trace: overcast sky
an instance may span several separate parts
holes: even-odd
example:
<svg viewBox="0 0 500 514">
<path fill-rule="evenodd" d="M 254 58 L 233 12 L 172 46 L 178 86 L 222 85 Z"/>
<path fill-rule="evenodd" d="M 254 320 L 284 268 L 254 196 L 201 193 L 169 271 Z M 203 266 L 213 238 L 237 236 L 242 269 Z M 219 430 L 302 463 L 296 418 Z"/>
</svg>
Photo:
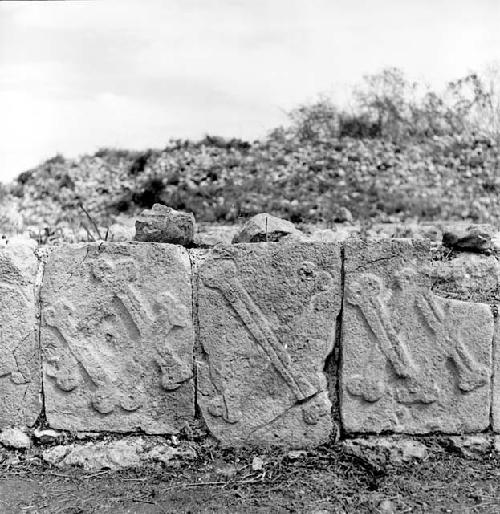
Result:
<svg viewBox="0 0 500 514">
<path fill-rule="evenodd" d="M 500 0 L 110 0 L 50 2 L 0 2 L 0 180 L 6 180 L 60 151 L 71 158 L 104 146 L 134 148 L 161 147 L 172 137 L 200 137 L 206 133 L 255 139 L 285 121 L 284 112 L 297 104 L 316 99 L 318 92 L 336 93 L 339 97 L 364 74 L 376 72 L 385 66 L 399 66 L 414 78 L 421 78 L 436 86 L 500 58 Z"/>
</svg>

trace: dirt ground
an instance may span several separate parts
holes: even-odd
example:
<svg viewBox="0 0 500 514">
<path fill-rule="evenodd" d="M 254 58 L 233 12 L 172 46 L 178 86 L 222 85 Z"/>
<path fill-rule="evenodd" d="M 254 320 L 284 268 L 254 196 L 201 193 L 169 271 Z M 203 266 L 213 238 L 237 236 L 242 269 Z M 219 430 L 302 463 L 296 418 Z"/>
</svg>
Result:
<svg viewBox="0 0 500 514">
<path fill-rule="evenodd" d="M 305 453 L 288 453 L 283 450 L 260 452 L 253 450 L 224 451 L 208 449 L 194 461 L 183 462 L 173 467 L 116 472 L 106 470 L 94 473 L 49 467 L 39 462 L 24 462 L 0 467 L 0 510 L 1 514 L 35 513 L 66 514 L 101 513 L 202 513 L 303 512 L 321 514 L 328 512 L 468 512 L 500 512 L 500 459 L 493 453 L 465 457 L 446 445 L 430 441 L 427 459 L 404 464 L 394 464 L 378 454 L 352 455 L 342 445 L 327 446 Z"/>
</svg>

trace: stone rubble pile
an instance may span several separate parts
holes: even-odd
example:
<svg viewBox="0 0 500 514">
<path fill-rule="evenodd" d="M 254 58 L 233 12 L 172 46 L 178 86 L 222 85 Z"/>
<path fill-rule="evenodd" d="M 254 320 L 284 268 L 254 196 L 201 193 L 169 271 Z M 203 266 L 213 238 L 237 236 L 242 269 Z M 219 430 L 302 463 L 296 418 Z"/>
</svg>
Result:
<svg viewBox="0 0 500 514">
<path fill-rule="evenodd" d="M 348 239 L 343 242 L 319 242 L 288 238 L 284 241 L 218 245 L 210 249 L 190 248 L 163 242 L 83 243 L 53 247 L 43 255 L 22 241 L 0 247 L 0 444 L 23 448 L 36 427 L 35 439 L 58 442 L 58 431 L 159 435 L 177 434 L 200 414 L 209 432 L 224 446 L 279 445 L 301 448 L 317 446 L 341 434 L 365 436 L 376 434 L 473 434 L 489 430 L 500 434 L 500 354 L 497 350 L 500 268 L 495 252 L 457 252 L 423 239 Z M 49 452 L 46 459 L 58 461 L 86 460 L 86 446 Z M 153 224 L 159 227 L 155 236 L 165 242 L 174 213 L 156 209 Z M 143 438 L 127 453 L 132 460 L 163 459 L 150 453 Z M 193 245 L 194 221 L 179 224 L 185 246 Z M 111 461 L 113 452 L 102 449 L 102 461 Z M 415 448 L 404 448 L 402 455 L 411 455 Z"/>
</svg>

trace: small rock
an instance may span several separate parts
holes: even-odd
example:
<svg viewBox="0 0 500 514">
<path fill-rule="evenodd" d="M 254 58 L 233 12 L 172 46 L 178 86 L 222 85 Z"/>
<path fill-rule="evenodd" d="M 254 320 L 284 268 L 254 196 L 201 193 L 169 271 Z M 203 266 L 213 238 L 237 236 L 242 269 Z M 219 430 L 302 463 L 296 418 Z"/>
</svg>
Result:
<svg viewBox="0 0 500 514">
<path fill-rule="evenodd" d="M 37 465 L 42 465 L 42 460 L 40 457 L 36 456 L 32 456 L 25 459 L 25 462 L 29 462 L 30 464 Z"/>
<path fill-rule="evenodd" d="M 168 464 L 172 460 L 175 455 L 175 449 L 171 447 L 165 446 L 160 447 L 155 447 L 150 450 L 147 455 L 150 460 L 155 461 L 161 462 L 164 464 Z"/>
<path fill-rule="evenodd" d="M 333 222 L 345 223 L 349 223 L 353 221 L 353 216 L 350 210 L 345 207 L 340 207 L 335 210 L 333 217 Z"/>
<path fill-rule="evenodd" d="M 42 459 L 49 464 L 58 466 L 64 458 L 74 447 L 74 445 L 59 445 L 54 447 L 44 450 L 42 454 Z"/>
<path fill-rule="evenodd" d="M 142 455 L 141 458 L 144 461 L 160 462 L 166 465 L 177 459 L 190 460 L 194 459 L 197 455 L 195 450 L 191 447 L 187 445 L 183 445 L 178 447 L 173 447 L 163 444 L 156 444 Z"/>
<path fill-rule="evenodd" d="M 44 443 L 52 443 L 61 441 L 65 437 L 64 433 L 59 432 L 52 429 L 47 429 L 43 430 L 35 429 L 34 436 L 39 442 Z"/>
<path fill-rule="evenodd" d="M 443 243 L 444 245 L 457 251 L 466 251 L 489 254 L 493 249 L 492 237 L 496 231 L 489 225 L 471 225 L 465 229 L 459 227 L 453 228 L 448 228 L 443 234 Z"/>
<path fill-rule="evenodd" d="M 463 455 L 467 457 L 480 456 L 488 453 L 491 449 L 492 443 L 490 438 L 486 435 L 477 435 L 473 436 L 453 436 L 449 437 L 449 441 L 454 449 L 459 451 Z"/>
<path fill-rule="evenodd" d="M 177 459 L 191 459 L 196 458 L 196 452 L 191 446 L 180 443 L 178 447 L 173 447 L 163 443 L 140 437 L 131 437 L 118 440 L 81 443 L 54 446 L 43 451 L 42 457 L 45 462 L 61 468 L 75 466 L 83 467 L 86 471 L 93 471 L 103 469 L 109 469 L 114 470 L 130 468 L 136 468 L 153 463 L 161 463 L 167 465 Z"/>
<path fill-rule="evenodd" d="M 381 513 L 387 514 L 391 514 L 396 512 L 396 507 L 395 503 L 388 499 L 384 499 L 379 503 L 378 507 L 378 511 Z"/>
<path fill-rule="evenodd" d="M 93 471 L 103 469 L 109 469 L 113 470 L 137 467 L 141 464 L 140 453 L 144 443 L 142 438 L 132 440 L 122 440 L 107 442 L 76 444 L 67 446 L 61 445 L 45 450 L 42 455 L 44 461 L 59 467 L 79 466 L 88 471 Z"/>
<path fill-rule="evenodd" d="M 193 245 L 196 228 L 194 214 L 181 212 L 160 204 L 154 204 L 152 209 L 143 211 L 136 221 L 136 231 L 135 240 L 142 242 L 155 242 L 175 244 L 187 246 Z"/>
<path fill-rule="evenodd" d="M 272 216 L 266 213 L 261 213 L 249 219 L 243 226 L 239 232 L 237 232 L 233 238 L 233 243 L 277 242 L 285 238 L 292 238 L 301 239 L 302 233 L 295 228 L 294 224 L 286 220 Z"/>
<path fill-rule="evenodd" d="M 404 439 L 385 437 L 373 437 L 365 439 L 356 439 L 344 442 L 344 448 L 347 453 L 366 458 L 372 461 L 377 461 L 381 463 L 388 462 L 395 464 L 399 464 L 416 460 L 424 460 L 427 456 L 427 448 L 421 442 L 408 439 Z"/>
<path fill-rule="evenodd" d="M 300 458 L 303 457 L 307 456 L 307 452 L 304 450 L 292 450 L 287 453 L 287 457 L 291 460 L 295 460 Z"/>
<path fill-rule="evenodd" d="M 13 466 L 20 464 L 21 460 L 17 455 L 12 455 L 2 462 L 3 465 L 8 467 Z"/>
<path fill-rule="evenodd" d="M 215 473 L 227 479 L 229 479 L 233 477 L 237 474 L 238 470 L 238 468 L 233 464 L 223 462 L 218 464 L 215 467 Z"/>
<path fill-rule="evenodd" d="M 22 449 L 29 449 L 31 446 L 31 441 L 28 435 L 25 434 L 22 430 L 15 428 L 10 428 L 2 431 L 0 435 L 0 443 L 4 446 L 9 448 Z"/>
<path fill-rule="evenodd" d="M 264 462 L 262 458 L 258 456 L 256 456 L 253 458 L 252 465 L 252 470 L 255 471 L 260 471 L 262 470 L 264 466 Z"/>
<path fill-rule="evenodd" d="M 397 450 L 401 455 L 401 459 L 406 462 L 413 460 L 424 460 L 427 456 L 427 448 L 421 443 L 417 441 L 407 440 L 402 440 L 397 446 Z"/>
<path fill-rule="evenodd" d="M 494 450 L 498 453 L 500 453 L 500 435 L 495 435 L 494 438 L 493 442 L 494 446 Z"/>
</svg>

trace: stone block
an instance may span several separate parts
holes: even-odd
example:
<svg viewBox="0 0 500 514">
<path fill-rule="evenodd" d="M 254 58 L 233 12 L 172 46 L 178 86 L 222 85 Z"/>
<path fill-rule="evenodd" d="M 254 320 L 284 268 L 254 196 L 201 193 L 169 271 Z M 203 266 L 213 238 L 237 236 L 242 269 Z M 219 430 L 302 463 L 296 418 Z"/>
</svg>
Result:
<svg viewBox="0 0 500 514">
<path fill-rule="evenodd" d="M 8 244 L 0 247 L 0 429 L 13 425 L 24 426 L 33 425 L 41 410 L 40 356 L 37 339 L 35 285 L 38 268 L 38 261 L 31 246 L 26 244 Z"/>
<path fill-rule="evenodd" d="M 391 463 L 396 465 L 415 460 L 425 460 L 428 456 L 428 451 L 426 447 L 422 442 L 409 439 L 401 439 L 401 436 L 383 437 L 379 436 L 371 437 L 364 437 L 362 438 L 345 440 L 342 445 L 344 453 L 360 458 L 366 462 L 372 463 L 381 466 Z"/>
<path fill-rule="evenodd" d="M 490 434 L 476 434 L 478 435 L 458 436 L 452 436 L 448 438 L 448 443 L 451 448 L 465 457 L 468 458 L 480 457 L 481 458 L 489 454 L 492 448 L 494 441 Z"/>
<path fill-rule="evenodd" d="M 399 240 L 383 240 L 369 243 L 352 241 L 345 244 L 345 286 L 342 331 L 341 414 L 344 428 L 350 433 L 378 433 L 385 431 L 404 433 L 424 433 L 433 432 L 456 433 L 481 431 L 489 427 L 490 395 L 490 379 L 492 360 L 493 316 L 489 305 L 444 298 L 433 292 L 433 264 L 428 243 L 423 241 Z"/>
<path fill-rule="evenodd" d="M 20 450 L 23 449 L 29 449 L 31 446 L 31 441 L 29 436 L 23 431 L 18 428 L 8 428 L 0 432 L 0 445 L 3 445 L 4 447 L 16 449 Z"/>
<path fill-rule="evenodd" d="M 494 357 L 493 370 L 493 384 L 492 407 L 492 427 L 495 433 L 500 433 L 500 325 L 498 315 L 495 321 L 495 326 L 494 349 L 493 353 Z M 495 306 L 498 312 L 498 305 Z M 500 452 L 500 444 L 498 448 Z"/>
<path fill-rule="evenodd" d="M 192 358 L 194 339 L 189 255 L 183 248 L 171 245 L 130 243 L 71 244 L 54 249 L 48 260 L 42 290 L 42 313 L 41 342 L 43 353 L 44 390 L 47 421 L 52 428 L 79 431 L 103 431 L 126 432 L 141 430 L 152 434 L 173 433 L 194 417 L 194 395 L 192 373 Z"/>
<path fill-rule="evenodd" d="M 336 323 L 341 303 L 341 262 L 339 245 L 325 243 L 255 243 L 221 247 L 213 250 L 200 266 L 198 277 L 198 311 L 200 347 L 198 351 L 198 404 L 211 433 L 226 446 L 279 444 L 299 447 L 316 445 L 328 440 L 333 428 L 327 380 L 323 372 L 328 357 L 334 348 Z"/>
<path fill-rule="evenodd" d="M 136 221 L 136 233 L 135 240 L 142 242 L 155 242 L 177 244 L 185 246 L 193 245 L 196 228 L 194 214 L 181 212 L 160 204 L 155 204 L 151 210 L 144 210 Z"/>
</svg>

